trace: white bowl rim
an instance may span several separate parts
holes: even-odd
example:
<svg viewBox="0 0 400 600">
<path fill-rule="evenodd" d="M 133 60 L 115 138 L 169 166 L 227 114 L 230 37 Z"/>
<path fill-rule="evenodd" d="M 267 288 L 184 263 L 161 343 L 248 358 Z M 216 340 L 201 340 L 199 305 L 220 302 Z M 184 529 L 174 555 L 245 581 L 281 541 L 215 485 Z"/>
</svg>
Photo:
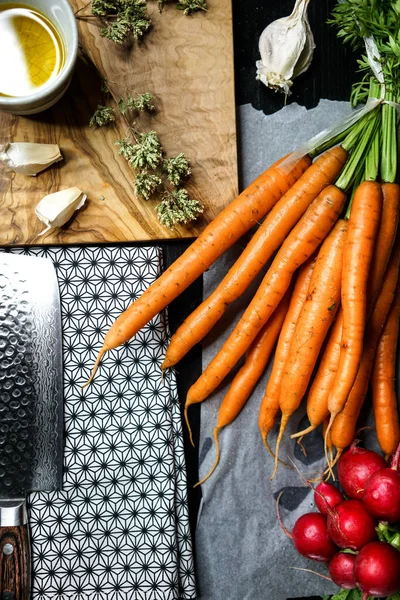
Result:
<svg viewBox="0 0 400 600">
<path fill-rule="evenodd" d="M 61 87 L 65 86 L 69 82 L 78 54 L 78 30 L 75 15 L 71 6 L 68 0 L 61 0 L 65 6 L 70 18 L 70 22 L 72 27 L 71 32 L 71 41 L 70 43 L 71 49 L 66 58 L 65 64 L 61 72 L 50 84 L 39 91 L 28 96 L 14 97 L 0 96 L 0 109 L 17 108 L 24 108 L 29 106 L 49 97 Z M 28 2 L 27 5 L 32 6 Z"/>
</svg>

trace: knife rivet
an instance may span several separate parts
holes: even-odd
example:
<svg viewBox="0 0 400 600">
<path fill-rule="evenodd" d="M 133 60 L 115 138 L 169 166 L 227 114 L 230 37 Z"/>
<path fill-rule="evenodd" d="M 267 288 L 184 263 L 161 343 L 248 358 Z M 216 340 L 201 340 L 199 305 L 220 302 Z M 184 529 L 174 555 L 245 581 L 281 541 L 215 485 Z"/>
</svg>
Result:
<svg viewBox="0 0 400 600">
<path fill-rule="evenodd" d="M 6 555 L 11 555 L 13 553 L 14 549 L 12 545 L 8 543 L 3 546 L 3 553 Z"/>
</svg>

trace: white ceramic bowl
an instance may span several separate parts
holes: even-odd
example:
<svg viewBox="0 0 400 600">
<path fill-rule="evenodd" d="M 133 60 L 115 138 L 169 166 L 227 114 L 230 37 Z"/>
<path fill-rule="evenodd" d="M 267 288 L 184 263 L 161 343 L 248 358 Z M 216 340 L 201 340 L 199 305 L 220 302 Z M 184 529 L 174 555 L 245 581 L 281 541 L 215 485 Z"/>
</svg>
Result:
<svg viewBox="0 0 400 600">
<path fill-rule="evenodd" d="M 49 18 L 58 30 L 63 40 L 65 48 L 65 63 L 62 69 L 55 79 L 41 90 L 28 96 L 9 98 L 11 97 L 0 96 L 0 110 L 19 115 L 26 115 L 38 113 L 48 108 L 60 99 L 65 92 L 71 80 L 78 52 L 78 33 L 75 15 L 68 0 L 18 0 L 18 4 L 37 9 Z M 11 0 L 0 0 L 0 5 L 8 4 Z"/>
</svg>

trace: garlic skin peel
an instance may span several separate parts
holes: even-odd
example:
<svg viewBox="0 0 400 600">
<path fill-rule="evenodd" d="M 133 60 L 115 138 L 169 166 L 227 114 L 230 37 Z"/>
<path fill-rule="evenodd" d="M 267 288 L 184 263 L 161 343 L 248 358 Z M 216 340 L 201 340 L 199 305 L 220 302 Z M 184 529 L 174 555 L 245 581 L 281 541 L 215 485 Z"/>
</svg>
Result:
<svg viewBox="0 0 400 600">
<path fill-rule="evenodd" d="M 37 216 L 47 227 L 38 236 L 43 235 L 52 228 L 60 227 L 69 221 L 75 211 L 80 209 L 84 204 L 87 197 L 78 187 L 72 187 L 45 196 L 36 207 L 35 211 Z"/>
<path fill-rule="evenodd" d="M 24 142 L 16 142 L 12 143 L 0 144 L 0 161 L 13 171 L 19 173 L 30 176 L 34 176 L 47 168 L 54 163 L 63 160 L 58 144 L 47 144 Z"/>
<path fill-rule="evenodd" d="M 259 40 L 259 48 L 261 59 L 256 62 L 257 70 L 256 79 L 260 80 L 268 87 L 284 92 L 286 96 L 290 94 L 290 89 L 293 83 L 293 79 L 308 69 L 312 59 L 315 46 L 314 39 L 308 20 L 307 11 L 309 0 L 296 0 L 293 12 L 289 16 L 281 18 L 269 24 L 262 33 Z"/>
</svg>

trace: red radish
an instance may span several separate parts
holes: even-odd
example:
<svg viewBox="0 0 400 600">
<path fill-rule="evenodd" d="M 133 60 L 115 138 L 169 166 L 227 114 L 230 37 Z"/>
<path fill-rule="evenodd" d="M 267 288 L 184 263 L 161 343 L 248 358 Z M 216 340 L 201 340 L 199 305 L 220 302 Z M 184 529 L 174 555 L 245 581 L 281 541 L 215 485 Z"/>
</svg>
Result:
<svg viewBox="0 0 400 600">
<path fill-rule="evenodd" d="M 368 480 L 364 492 L 363 501 L 368 511 L 374 518 L 392 523 L 400 520 L 400 473 L 389 468 L 375 472 Z"/>
<path fill-rule="evenodd" d="M 363 593 L 363 600 L 367 600 L 368 596 L 385 597 L 394 594 L 400 590 L 400 552 L 386 542 L 375 541 L 368 544 L 361 549 L 356 558 L 354 571 L 357 584 Z"/>
<path fill-rule="evenodd" d="M 292 538 L 295 548 L 301 555 L 313 560 L 323 562 L 327 562 L 337 553 L 337 548 L 329 537 L 327 529 L 327 520 L 325 516 L 316 512 L 314 513 L 307 513 L 299 517 L 294 526 L 292 532 Z"/>
<path fill-rule="evenodd" d="M 390 468 L 385 468 L 373 473 L 366 483 L 363 496 L 363 501 L 369 513 L 378 520 L 383 520 L 392 523 L 400 520 L 400 474 L 397 469 L 398 465 L 399 453 L 400 445 L 399 445 Z"/>
<path fill-rule="evenodd" d="M 360 500 L 346 500 L 332 509 L 329 514 L 327 519 L 328 533 L 335 544 L 341 548 L 347 548 L 355 550 L 359 550 L 366 544 L 376 538 L 376 523 L 364 506 Z"/>
<path fill-rule="evenodd" d="M 341 492 L 333 485 L 325 482 L 321 482 L 314 490 L 314 500 L 317 507 L 320 512 L 325 515 L 328 515 L 329 509 L 344 501 L 344 498 Z"/>
<path fill-rule="evenodd" d="M 338 462 L 338 475 L 339 481 L 346 495 L 351 498 L 358 499 L 362 497 L 365 485 L 370 476 L 377 470 L 385 468 L 387 465 L 383 457 L 377 453 L 369 450 L 357 447 L 354 441 L 349 450 L 341 456 Z"/>
<path fill-rule="evenodd" d="M 329 563 L 328 569 L 332 581 L 343 589 L 353 589 L 357 587 L 354 572 L 354 568 L 356 555 L 342 552 L 338 552 Z"/>
</svg>

